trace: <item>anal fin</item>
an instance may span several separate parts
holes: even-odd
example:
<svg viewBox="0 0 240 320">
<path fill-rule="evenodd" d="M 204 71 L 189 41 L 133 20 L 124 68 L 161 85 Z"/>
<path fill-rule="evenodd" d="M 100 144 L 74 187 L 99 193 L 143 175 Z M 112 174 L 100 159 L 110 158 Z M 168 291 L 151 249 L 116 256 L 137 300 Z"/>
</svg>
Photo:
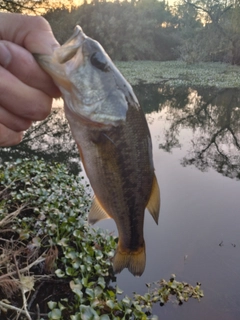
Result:
<svg viewBox="0 0 240 320">
<path fill-rule="evenodd" d="M 92 204 L 88 217 L 88 221 L 90 224 L 94 224 L 99 221 L 105 219 L 110 218 L 110 217 L 102 207 L 97 198 L 95 197 L 94 196 Z"/>
<path fill-rule="evenodd" d="M 157 179 L 154 173 L 154 175 L 152 187 L 150 198 L 147 205 L 147 208 L 152 216 L 157 225 L 158 223 L 159 214 L 160 208 L 160 191 L 157 180 Z"/>
</svg>

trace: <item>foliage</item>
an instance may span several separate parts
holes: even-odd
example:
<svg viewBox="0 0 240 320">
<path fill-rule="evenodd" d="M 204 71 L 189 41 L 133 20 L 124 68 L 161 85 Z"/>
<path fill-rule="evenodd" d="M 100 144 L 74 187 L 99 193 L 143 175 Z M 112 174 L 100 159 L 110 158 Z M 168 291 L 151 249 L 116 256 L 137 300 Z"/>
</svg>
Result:
<svg viewBox="0 0 240 320">
<path fill-rule="evenodd" d="M 1 0 L 0 3 L 0 9 L 1 11 L 5 11 L 12 12 L 21 13 L 25 11 L 34 12 L 40 7 L 43 5 L 43 1 L 42 0 L 38 0 L 34 2 L 29 0 L 12 1 L 6 0 Z"/>
<path fill-rule="evenodd" d="M 32 161 L 26 159 L 6 163 L 0 166 L 0 201 L 1 255 L 2 259 L 0 263 L 0 303 L 1 313 L 14 320 L 14 312 L 22 312 L 28 320 L 35 314 L 40 319 L 147 319 L 151 314 L 152 303 L 167 301 L 174 295 L 179 302 L 186 301 L 190 297 L 199 299 L 204 295 L 198 285 L 194 288 L 187 284 L 178 282 L 173 278 L 168 282 L 163 280 L 155 284 L 155 289 L 150 288 L 148 293 L 143 296 L 135 294 L 133 298 L 125 297 L 119 300 L 118 295 L 123 293 L 117 286 L 113 287 L 111 283 L 116 280 L 112 270 L 111 262 L 116 246 L 116 238 L 103 230 L 90 228 L 86 220 L 86 216 L 90 203 L 90 199 L 80 177 L 69 175 L 65 166 L 57 163 L 49 164 L 36 158 Z M 57 287 L 58 292 L 54 295 L 50 291 Z M 52 282 L 52 286 L 44 285 L 44 281 Z M 49 301 L 49 296 L 55 297 L 57 301 Z M 45 286 L 42 292 L 40 286 Z M 21 291 L 21 296 L 16 294 Z M 39 303 L 38 294 L 41 298 Z"/>
<path fill-rule="evenodd" d="M 204 61 L 220 61 L 240 64 L 239 50 L 240 46 L 239 27 L 239 2 L 221 2 L 213 0 L 183 0 L 171 7 L 164 1 L 146 0 L 142 1 L 104 2 L 94 1 L 88 4 L 86 2 L 82 5 L 69 11 L 65 9 L 51 10 L 46 13 L 45 17 L 50 23 L 57 38 L 62 44 L 71 35 L 73 27 L 77 24 L 81 25 L 86 34 L 100 42 L 111 57 L 116 60 L 170 60 L 179 58 L 189 63 Z"/>
<path fill-rule="evenodd" d="M 28 0 L 10 1 L 0 0 L 0 10 L 13 12 L 43 14 L 50 23 L 56 37 L 61 44 L 69 38 L 75 25 L 80 24 L 86 34 L 100 42 L 111 57 L 116 60 L 158 60 L 162 61 L 180 59 L 188 63 L 203 62 L 226 62 L 240 65 L 240 30 L 239 32 L 240 10 L 239 1 L 230 0 L 226 1 L 210 0 L 181 0 L 170 6 L 166 1 L 151 0 L 129 1 L 106 1 L 92 0 L 89 4 L 86 0 L 78 8 L 73 0 L 65 1 L 60 0 L 53 2 L 49 0 Z"/>
<path fill-rule="evenodd" d="M 224 63 L 195 63 L 189 64 L 185 62 L 181 61 L 131 61 L 125 62 L 117 61 L 116 65 L 128 81 L 133 85 L 140 83 L 152 83 L 165 84 L 176 87 L 183 86 L 198 86 L 224 88 L 236 88 L 240 86 L 240 69 L 238 66 L 234 66 Z"/>
<path fill-rule="evenodd" d="M 64 0 L 53 1 L 55 2 L 48 0 L 0 0 L 0 11 L 14 12 L 17 13 L 29 13 L 42 14 L 43 11 L 50 10 L 54 6 L 55 8 L 64 7 L 70 6 L 72 4 L 72 0 Z"/>
<path fill-rule="evenodd" d="M 111 57 L 116 60 L 157 60 L 161 61 L 179 59 L 192 63 L 203 61 L 226 62 L 233 64 L 240 64 L 240 30 L 239 32 L 240 10 L 239 1 L 197 0 L 182 0 L 171 6 L 165 1 L 149 0 L 133 1 L 103 1 L 93 0 L 89 4 L 86 0 L 78 8 L 72 0 L 54 2 L 54 6 L 49 0 L 34 0 L 7 1 L 1 0 L 0 5 L 0 10 L 13 12 L 43 14 L 50 23 L 56 37 L 61 44 L 69 38 L 75 25 L 80 24 L 86 34 L 100 42 Z"/>
<path fill-rule="evenodd" d="M 79 7 L 71 10 L 71 12 L 64 10 L 51 10 L 44 15 L 51 25 L 56 38 L 62 43 L 67 40 L 72 33 L 73 27 L 77 24 L 81 25 L 85 33 L 89 36 L 100 42 L 112 59 L 121 60 L 139 60 L 143 59 L 162 60 L 170 60 L 176 57 L 173 48 L 178 42 L 176 38 L 172 37 L 173 27 L 169 22 L 172 17 L 169 8 L 165 1 L 145 0 L 136 3 L 127 1 L 119 2 L 93 2 L 89 4 L 85 3 Z"/>
<path fill-rule="evenodd" d="M 230 62 L 233 64 L 240 64 L 240 55 L 239 50 L 240 46 L 239 33 L 239 2 L 237 1 L 199 0 L 184 0 L 182 5 L 186 11 L 193 10 L 197 15 L 198 19 L 200 18 L 203 23 L 202 28 L 195 30 L 194 37 L 187 38 L 187 45 L 189 50 L 193 55 L 191 62 L 202 61 L 217 61 Z M 183 45 L 180 49 L 186 49 Z M 182 54 L 184 54 L 183 50 Z"/>
<path fill-rule="evenodd" d="M 187 5 L 184 3 L 180 3 L 175 9 L 173 13 L 177 22 L 177 26 L 176 31 L 180 39 L 180 43 L 177 49 L 181 60 L 185 61 L 188 63 L 193 63 L 198 61 L 202 61 L 204 60 L 201 55 L 203 51 L 202 48 L 202 44 L 199 43 L 202 38 L 201 35 L 203 28 L 202 22 L 198 15 L 198 11 L 192 6 Z M 201 50 L 199 50 L 199 45 L 200 47 Z"/>
</svg>

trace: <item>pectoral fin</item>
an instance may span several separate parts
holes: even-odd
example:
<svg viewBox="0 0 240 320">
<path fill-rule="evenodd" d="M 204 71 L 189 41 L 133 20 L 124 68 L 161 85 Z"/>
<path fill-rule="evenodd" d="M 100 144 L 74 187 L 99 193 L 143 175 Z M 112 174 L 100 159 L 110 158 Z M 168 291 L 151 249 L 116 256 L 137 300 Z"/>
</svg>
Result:
<svg viewBox="0 0 240 320">
<path fill-rule="evenodd" d="M 158 223 L 159 214 L 160 208 L 160 191 L 157 180 L 155 175 L 154 175 L 152 187 L 152 189 L 149 201 L 148 200 L 147 208 L 152 216 L 156 223 L 157 225 Z"/>
<path fill-rule="evenodd" d="M 88 221 L 90 224 L 94 224 L 99 221 L 105 219 L 110 218 L 110 217 L 102 207 L 100 203 L 99 202 L 95 196 L 93 200 L 93 201 L 88 217 Z"/>
</svg>

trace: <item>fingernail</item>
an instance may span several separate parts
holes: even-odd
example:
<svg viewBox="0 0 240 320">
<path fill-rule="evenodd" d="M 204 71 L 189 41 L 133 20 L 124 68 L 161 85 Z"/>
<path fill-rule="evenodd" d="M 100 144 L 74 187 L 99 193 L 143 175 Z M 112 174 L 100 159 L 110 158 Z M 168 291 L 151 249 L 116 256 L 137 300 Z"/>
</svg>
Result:
<svg viewBox="0 0 240 320">
<path fill-rule="evenodd" d="M 1 64 L 4 68 L 8 68 L 7 67 L 11 61 L 12 57 L 11 53 L 3 42 L 0 41 L 0 66 Z"/>
</svg>

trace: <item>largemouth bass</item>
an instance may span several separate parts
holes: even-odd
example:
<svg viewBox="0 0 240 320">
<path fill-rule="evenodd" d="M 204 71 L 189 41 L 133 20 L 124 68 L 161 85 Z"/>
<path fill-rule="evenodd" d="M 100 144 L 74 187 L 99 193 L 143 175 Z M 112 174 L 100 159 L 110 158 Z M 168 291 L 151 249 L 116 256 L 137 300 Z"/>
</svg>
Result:
<svg viewBox="0 0 240 320">
<path fill-rule="evenodd" d="M 144 213 L 146 206 L 157 224 L 160 205 L 160 194 L 157 180 L 155 176 L 152 155 L 152 146 L 150 134 L 144 114 L 130 85 L 123 77 L 99 43 L 85 35 L 80 27 L 77 25 L 71 38 L 51 55 L 34 55 L 41 66 L 52 78 L 61 91 L 64 101 L 64 109 L 74 138 L 77 144 L 82 162 L 91 185 L 95 194 L 89 214 L 88 222 L 93 224 L 102 219 L 113 218 L 117 226 L 119 237 L 118 245 L 113 260 L 113 267 L 115 274 L 120 272 L 126 267 L 133 275 L 140 276 L 144 271 L 146 258 L 143 232 L 144 218 Z"/>
</svg>

